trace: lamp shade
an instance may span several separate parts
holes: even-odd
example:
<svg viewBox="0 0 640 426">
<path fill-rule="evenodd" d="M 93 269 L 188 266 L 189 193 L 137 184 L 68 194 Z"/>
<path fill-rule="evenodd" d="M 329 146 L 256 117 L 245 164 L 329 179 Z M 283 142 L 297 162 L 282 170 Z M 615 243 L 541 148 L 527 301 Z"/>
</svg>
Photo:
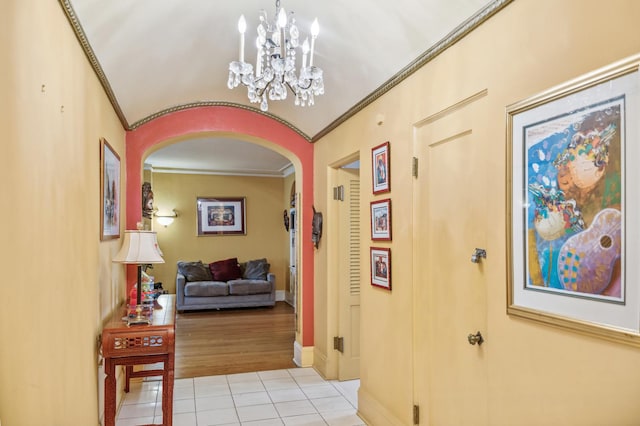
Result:
<svg viewBox="0 0 640 426">
<path fill-rule="evenodd" d="M 124 241 L 120 250 L 113 259 L 114 262 L 129 264 L 141 264 L 164 263 L 164 259 L 161 256 L 161 251 L 158 246 L 155 232 L 151 231 L 135 230 L 126 230 L 124 233 Z"/>
</svg>

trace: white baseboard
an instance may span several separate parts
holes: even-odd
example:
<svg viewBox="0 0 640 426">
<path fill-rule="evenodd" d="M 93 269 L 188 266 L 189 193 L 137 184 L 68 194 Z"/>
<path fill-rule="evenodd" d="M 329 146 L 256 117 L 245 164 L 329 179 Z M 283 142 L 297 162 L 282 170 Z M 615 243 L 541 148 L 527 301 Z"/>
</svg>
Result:
<svg viewBox="0 0 640 426">
<path fill-rule="evenodd" d="M 285 290 L 276 290 L 275 299 L 277 301 L 285 301 Z"/>
<path fill-rule="evenodd" d="M 304 347 L 296 341 L 294 343 L 294 355 L 293 362 L 299 367 L 312 367 L 314 359 L 314 347 L 312 346 Z"/>
</svg>

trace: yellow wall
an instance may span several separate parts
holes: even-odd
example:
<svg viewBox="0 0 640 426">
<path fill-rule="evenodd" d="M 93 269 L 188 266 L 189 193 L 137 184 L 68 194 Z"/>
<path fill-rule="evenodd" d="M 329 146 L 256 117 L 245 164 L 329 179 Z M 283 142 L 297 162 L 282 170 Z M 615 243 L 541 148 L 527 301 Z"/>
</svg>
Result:
<svg viewBox="0 0 640 426">
<path fill-rule="evenodd" d="M 154 206 L 161 211 L 175 209 L 178 216 L 171 225 L 165 228 L 154 220 L 153 227 L 157 232 L 159 244 L 164 254 L 165 263 L 156 265 L 150 272 L 156 280 L 163 283 L 163 288 L 171 293 L 175 293 L 176 264 L 178 260 L 188 261 L 201 260 L 205 263 L 235 257 L 241 262 L 253 259 L 266 257 L 271 265 L 270 271 L 276 275 L 276 290 L 284 290 L 285 277 L 288 273 L 288 252 L 283 249 L 287 244 L 287 236 L 282 221 L 283 179 L 279 178 L 153 173 Z M 246 197 L 246 235 L 197 236 L 196 197 Z"/>
<path fill-rule="evenodd" d="M 2 132 L 0 166 L 2 205 L 0 216 L 2 243 L 3 294 L 0 315 L 0 419 L 3 426 L 42 425 L 96 425 L 98 421 L 97 337 L 103 320 L 123 298 L 124 267 L 110 263 L 121 244 L 121 239 L 99 242 L 100 197 L 99 138 L 105 137 L 124 161 L 124 132 L 57 1 L 3 0 L 0 4 L 0 56 L 2 64 L 0 75 L 0 128 Z"/>
<path fill-rule="evenodd" d="M 315 144 L 315 206 L 320 211 L 328 211 L 328 196 L 331 184 L 329 166 L 352 152 L 360 151 L 362 168 L 362 217 L 368 217 L 369 202 L 373 200 L 369 164 L 372 147 L 388 140 L 391 144 L 391 196 L 393 203 L 393 240 L 389 245 L 393 254 L 393 291 L 389 293 L 370 287 L 368 270 L 369 224 L 363 220 L 361 301 L 362 310 L 360 413 L 373 425 L 411 424 L 411 408 L 414 403 L 425 405 L 425 401 L 414 401 L 413 388 L 428 379 L 414 375 L 413 363 L 429 360 L 413 360 L 413 336 L 426 330 L 415 330 L 415 323 L 429 323 L 429 309 L 413 308 L 413 286 L 418 285 L 436 285 L 413 275 L 413 235 L 412 214 L 425 214 L 412 211 L 411 158 L 414 154 L 414 125 L 421 120 L 482 90 L 487 89 L 485 121 L 478 128 L 485 157 L 468 160 L 484 162 L 488 169 L 487 207 L 486 234 L 491 236 L 486 247 L 491 259 L 484 264 L 487 286 L 487 332 L 492 338 L 483 348 L 488 375 L 486 391 L 490 424 L 519 425 L 564 425 L 637 424 L 640 419 L 640 349 L 588 337 L 508 317 L 506 313 L 506 249 L 505 220 L 506 192 L 505 106 L 640 51 L 640 32 L 636 29 L 640 16 L 640 1 L 565 0 L 559 1 L 517 0 L 409 78 Z M 331 267 L 325 247 L 316 253 L 316 351 L 330 359 L 334 352 L 326 343 L 335 331 L 326 327 L 327 319 L 336 313 L 327 272 Z M 446 267 L 456 267 L 466 259 L 449 259 Z M 384 114 L 384 124 L 376 125 L 377 114 Z"/>
</svg>

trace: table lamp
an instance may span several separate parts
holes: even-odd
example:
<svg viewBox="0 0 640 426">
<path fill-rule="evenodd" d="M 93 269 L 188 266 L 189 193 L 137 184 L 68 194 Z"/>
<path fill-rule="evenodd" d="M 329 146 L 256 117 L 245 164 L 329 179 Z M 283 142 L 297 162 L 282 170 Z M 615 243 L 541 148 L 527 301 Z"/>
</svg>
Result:
<svg viewBox="0 0 640 426">
<path fill-rule="evenodd" d="M 124 241 L 120 250 L 113 259 L 113 262 L 137 265 L 137 285 L 136 308 L 136 316 L 133 318 L 129 318 L 128 325 L 151 324 L 150 319 L 142 314 L 143 309 L 141 297 L 142 293 L 142 265 L 157 263 L 164 263 L 161 250 L 158 246 L 156 232 L 141 230 L 124 230 Z"/>
</svg>

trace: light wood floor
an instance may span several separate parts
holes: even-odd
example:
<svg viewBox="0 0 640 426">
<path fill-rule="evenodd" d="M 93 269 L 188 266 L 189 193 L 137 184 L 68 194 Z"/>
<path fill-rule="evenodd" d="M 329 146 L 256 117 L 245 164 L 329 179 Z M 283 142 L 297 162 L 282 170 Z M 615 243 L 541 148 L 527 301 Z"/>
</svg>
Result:
<svg viewBox="0 0 640 426">
<path fill-rule="evenodd" d="M 293 346 L 295 338 L 295 320 L 293 307 L 284 302 L 277 302 L 275 307 L 234 309 L 188 312 L 177 314 L 176 325 L 175 378 L 185 378 L 291 368 L 297 367 L 293 362 Z"/>
</svg>

